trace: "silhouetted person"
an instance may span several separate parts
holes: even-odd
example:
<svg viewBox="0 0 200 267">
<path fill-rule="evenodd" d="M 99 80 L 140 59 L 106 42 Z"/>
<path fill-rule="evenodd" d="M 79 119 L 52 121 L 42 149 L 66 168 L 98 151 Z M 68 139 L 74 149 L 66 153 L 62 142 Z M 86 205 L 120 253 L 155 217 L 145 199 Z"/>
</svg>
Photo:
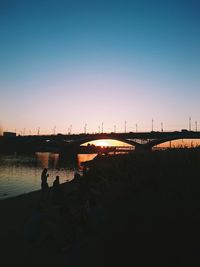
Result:
<svg viewBox="0 0 200 267">
<path fill-rule="evenodd" d="M 58 189 L 60 184 L 59 177 L 60 176 L 56 176 L 56 178 L 53 183 L 53 190 L 57 190 Z"/>
<path fill-rule="evenodd" d="M 63 197 L 61 189 L 60 190 L 60 185 L 59 176 L 56 176 L 56 178 L 53 183 L 53 204 L 59 205 L 62 204 L 62 199 Z"/>
<path fill-rule="evenodd" d="M 45 169 L 43 169 L 41 176 L 41 183 L 42 193 L 42 197 L 45 198 L 48 196 L 49 191 L 49 187 L 47 181 L 48 176 L 49 178 L 49 174 L 47 174 L 47 170 L 48 171 L 46 167 Z"/>
</svg>

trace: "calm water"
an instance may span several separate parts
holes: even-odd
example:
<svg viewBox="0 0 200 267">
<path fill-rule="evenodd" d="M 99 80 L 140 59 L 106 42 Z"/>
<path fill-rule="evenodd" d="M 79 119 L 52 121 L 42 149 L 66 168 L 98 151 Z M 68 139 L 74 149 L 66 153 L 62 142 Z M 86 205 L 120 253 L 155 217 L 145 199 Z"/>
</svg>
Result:
<svg viewBox="0 0 200 267">
<path fill-rule="evenodd" d="M 81 163 L 85 161 L 93 159 L 97 154 L 79 154 L 76 159 L 67 159 L 60 162 L 58 154 L 54 153 L 37 153 L 33 155 L 24 156 L 20 155 L 0 155 L 0 199 L 11 197 L 30 192 L 36 190 L 40 189 L 41 183 L 41 173 L 43 168 L 48 168 L 49 177 L 48 182 L 49 186 L 52 186 L 54 180 L 56 175 L 60 175 L 60 181 L 61 183 L 72 180 L 74 176 L 74 172 L 81 169 Z"/>
</svg>

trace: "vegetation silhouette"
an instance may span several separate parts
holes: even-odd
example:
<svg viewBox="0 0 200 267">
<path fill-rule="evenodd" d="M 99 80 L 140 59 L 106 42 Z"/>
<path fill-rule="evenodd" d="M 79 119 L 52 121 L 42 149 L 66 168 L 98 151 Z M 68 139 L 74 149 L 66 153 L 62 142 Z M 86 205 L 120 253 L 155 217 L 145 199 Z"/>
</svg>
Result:
<svg viewBox="0 0 200 267">
<path fill-rule="evenodd" d="M 200 149 L 173 149 L 164 151 L 157 151 L 150 153 L 135 153 L 127 155 L 99 156 L 92 161 L 86 163 L 86 170 L 84 175 L 72 181 L 59 186 L 63 193 L 62 199 L 55 206 L 53 202 L 40 202 L 39 195 L 35 193 L 0 202 L 2 217 L 0 223 L 1 229 L 7 229 L 7 236 L 3 239 L 2 259 L 12 252 L 13 258 L 5 257 L 12 267 L 12 261 L 22 265 L 31 259 L 33 265 L 37 265 L 39 258 L 50 266 L 59 262 L 60 266 L 123 266 L 129 265 L 142 266 L 152 265 L 157 266 L 199 266 L 200 241 L 200 215 L 199 211 L 200 203 L 200 186 L 199 171 Z M 19 235 L 28 214 L 32 219 L 33 207 L 38 205 L 39 200 L 39 215 L 43 214 L 41 228 L 27 222 L 29 232 L 24 241 Z M 26 259 L 20 256 L 22 250 L 26 251 Z M 12 223 L 15 219 L 16 235 Z M 39 240 L 36 247 L 32 240 Z M 36 236 L 32 235 L 36 228 Z M 6 243 L 10 242 L 6 251 Z M 16 241 L 12 240 L 15 235 Z M 29 250 L 30 241 L 32 245 Z M 42 232 L 42 236 L 37 235 Z M 30 254 L 35 256 L 31 258 Z"/>
</svg>

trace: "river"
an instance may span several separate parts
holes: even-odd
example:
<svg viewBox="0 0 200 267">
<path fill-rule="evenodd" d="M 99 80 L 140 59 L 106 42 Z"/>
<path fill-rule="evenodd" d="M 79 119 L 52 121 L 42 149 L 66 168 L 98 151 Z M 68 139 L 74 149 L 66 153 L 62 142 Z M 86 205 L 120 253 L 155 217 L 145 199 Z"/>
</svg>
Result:
<svg viewBox="0 0 200 267">
<path fill-rule="evenodd" d="M 76 158 L 67 158 L 61 161 L 59 158 L 59 154 L 53 153 L 39 152 L 32 155 L 0 155 L 0 199 L 2 199 L 19 195 L 33 191 L 41 188 L 41 173 L 44 168 L 48 168 L 49 177 L 48 182 L 49 186 L 52 186 L 54 180 L 56 175 L 60 175 L 60 183 L 63 183 L 67 181 L 71 181 L 73 179 L 75 171 L 81 171 L 81 163 L 85 161 L 92 160 L 97 154 L 78 154 Z"/>
</svg>

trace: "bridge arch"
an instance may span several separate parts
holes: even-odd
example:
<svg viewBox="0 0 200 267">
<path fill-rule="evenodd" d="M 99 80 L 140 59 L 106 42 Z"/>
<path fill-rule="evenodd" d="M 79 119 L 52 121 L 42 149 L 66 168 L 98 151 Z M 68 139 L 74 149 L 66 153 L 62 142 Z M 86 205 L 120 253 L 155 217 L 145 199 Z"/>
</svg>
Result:
<svg viewBox="0 0 200 267">
<path fill-rule="evenodd" d="M 104 139 L 111 140 L 119 141 L 135 147 L 141 146 L 142 145 L 132 140 L 128 140 L 123 138 L 120 138 L 115 136 L 111 137 L 113 136 L 109 136 L 103 135 L 105 136 L 101 136 L 93 135 L 95 136 L 90 136 L 79 139 L 72 142 L 71 143 L 71 144 L 79 146 L 83 145 L 84 143 L 88 143 L 93 141 L 104 140 Z"/>
<path fill-rule="evenodd" d="M 156 140 L 150 141 L 146 146 L 153 148 L 154 147 L 158 145 L 163 144 L 167 142 L 179 140 L 194 140 L 198 139 L 200 143 L 200 137 L 196 137 L 186 136 L 182 137 L 184 136 L 172 136 L 170 137 L 164 138 Z"/>
</svg>

